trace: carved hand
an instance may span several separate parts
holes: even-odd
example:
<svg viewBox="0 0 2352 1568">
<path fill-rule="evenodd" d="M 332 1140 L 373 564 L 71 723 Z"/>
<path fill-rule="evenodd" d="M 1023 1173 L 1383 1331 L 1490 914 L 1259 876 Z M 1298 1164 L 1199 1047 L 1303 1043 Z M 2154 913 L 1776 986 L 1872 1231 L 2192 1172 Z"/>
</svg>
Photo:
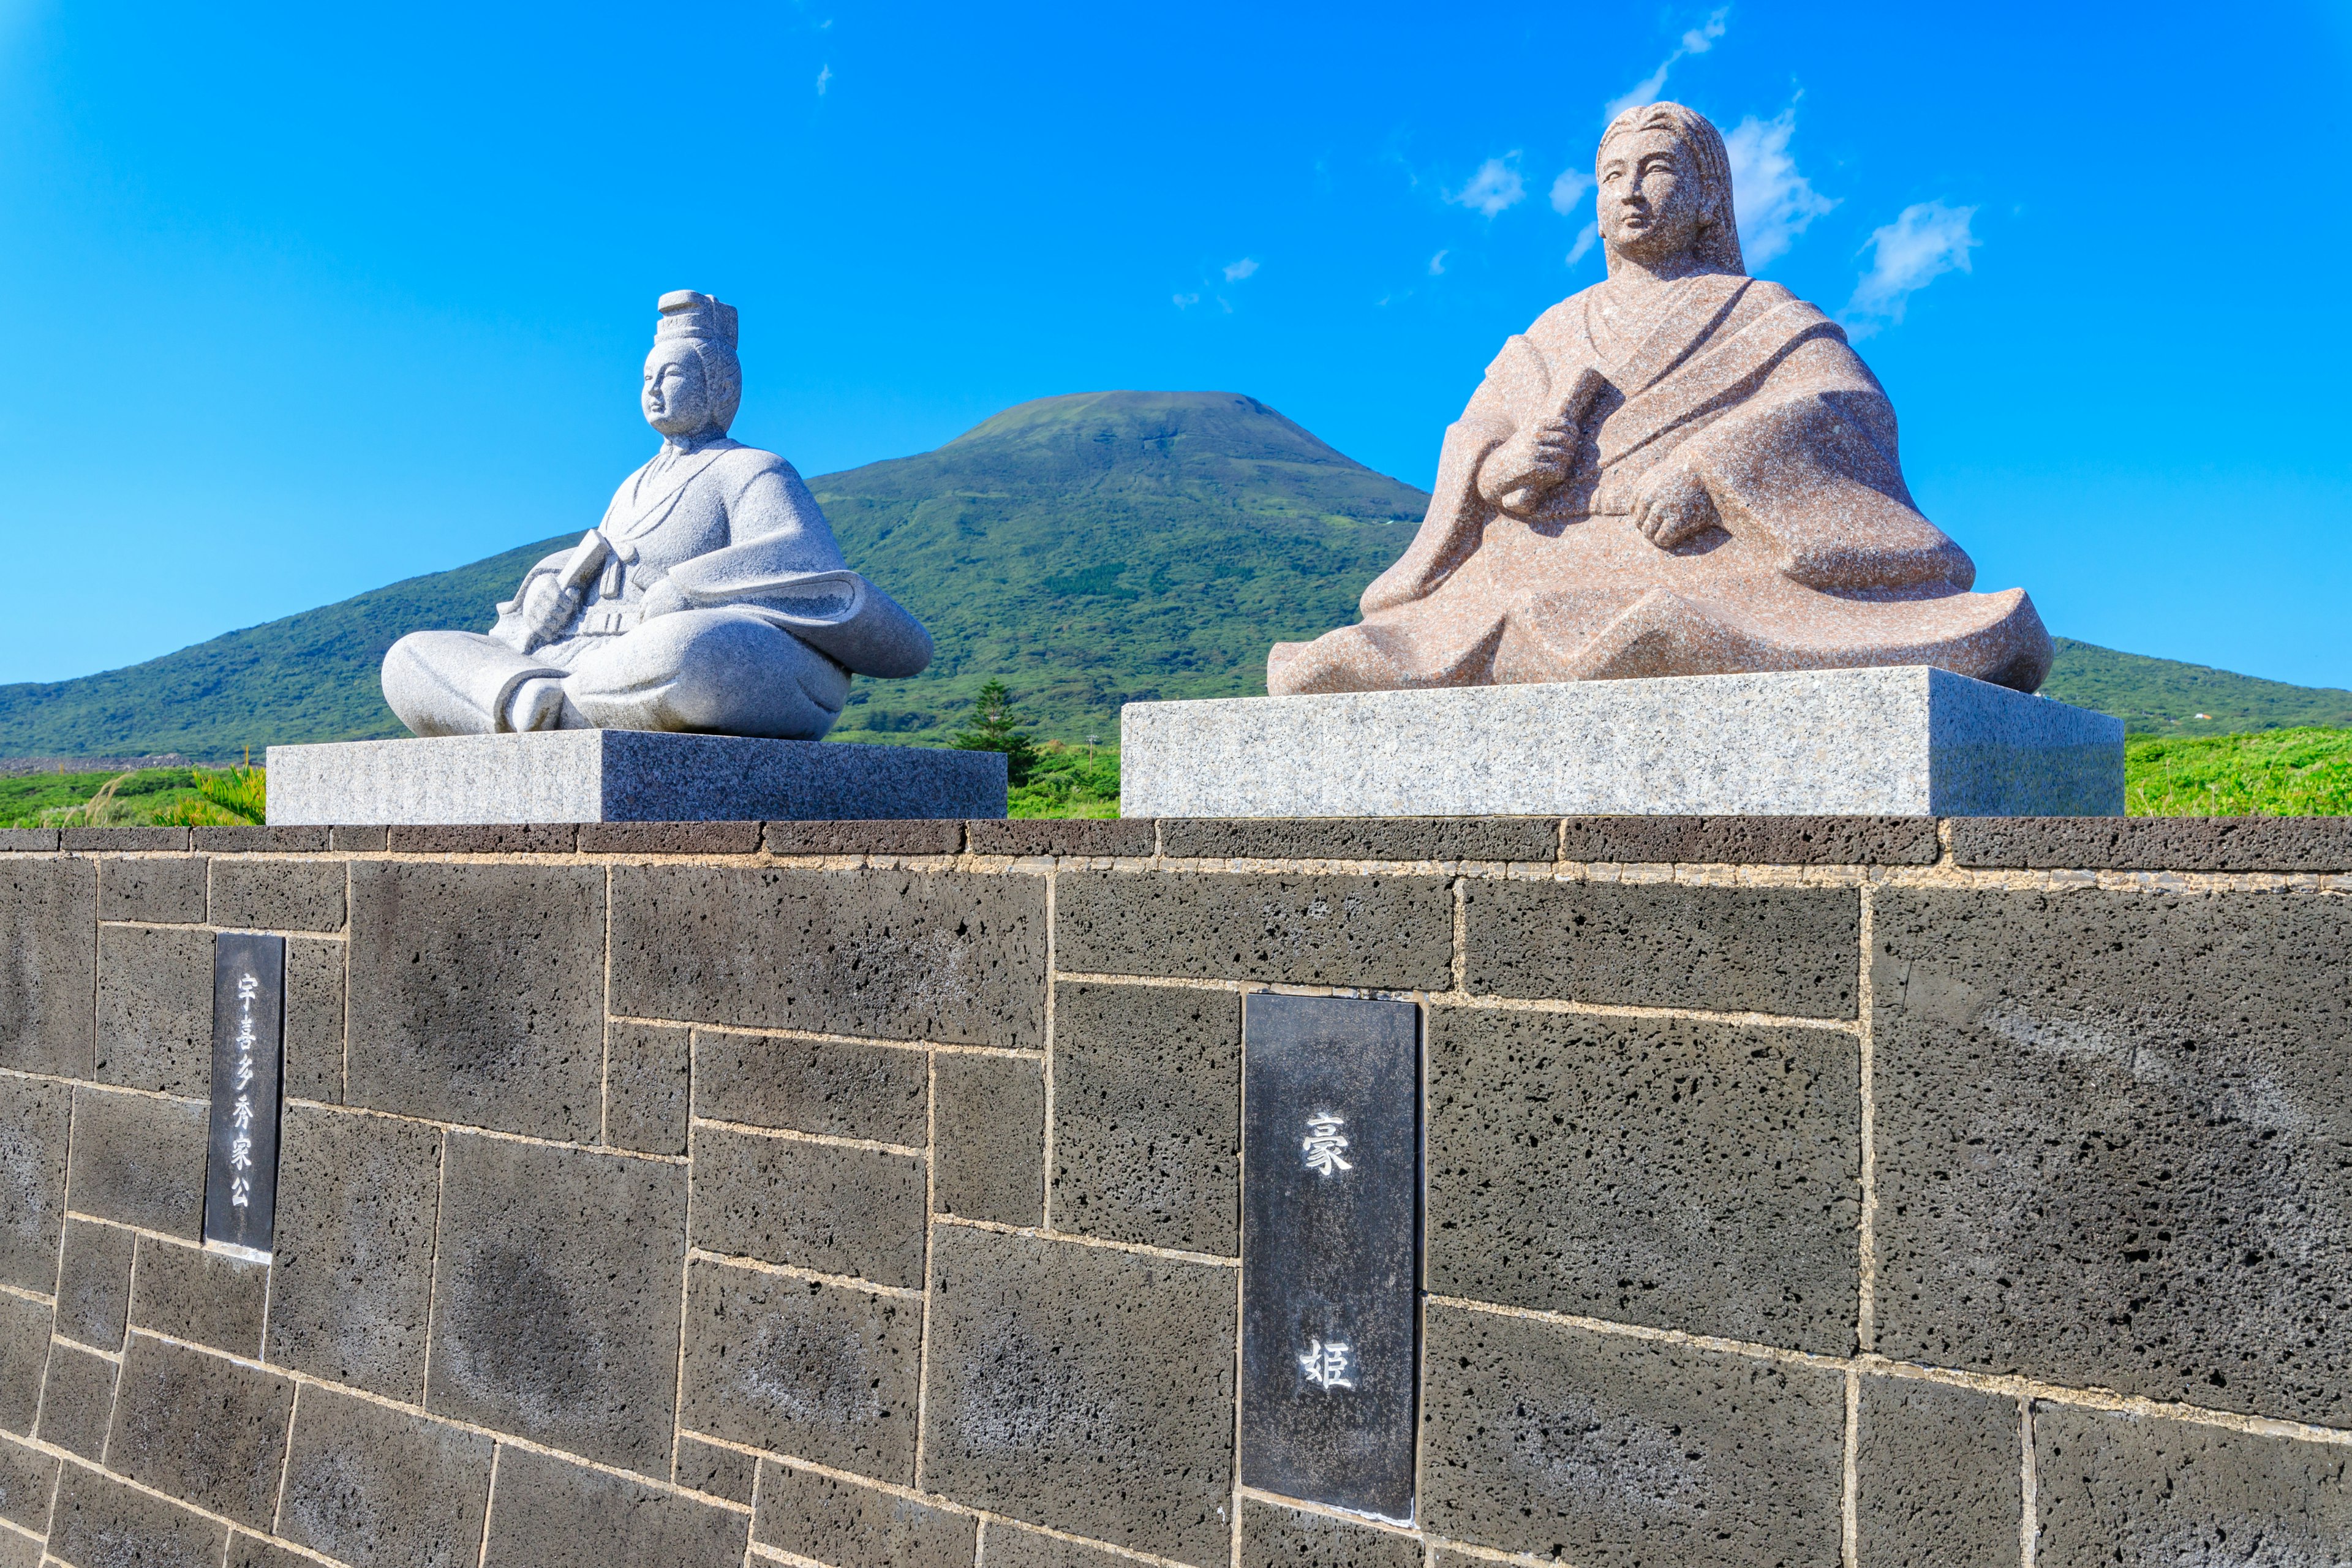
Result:
<svg viewBox="0 0 2352 1568">
<path fill-rule="evenodd" d="M 1634 525 L 1654 546 L 1668 551 L 1719 524 L 1719 518 L 1705 484 L 1695 470 L 1685 463 L 1670 460 L 1643 478 L 1636 488 L 1631 515 Z"/>
<path fill-rule="evenodd" d="M 689 602 L 685 595 L 665 573 L 644 584 L 644 594 L 639 605 L 640 615 L 646 619 L 688 608 Z"/>
<path fill-rule="evenodd" d="M 1530 512 L 1545 493 L 1563 480 L 1574 464 L 1580 435 L 1578 422 L 1563 415 L 1557 415 L 1519 432 L 1493 450 L 1481 466 L 1477 482 L 1481 494 L 1493 504 L 1513 512 Z"/>
<path fill-rule="evenodd" d="M 526 590 L 520 609 L 520 619 L 535 644 L 551 640 L 559 635 L 580 607 L 581 595 L 563 588 L 556 575 L 551 574 L 535 577 Z"/>
</svg>

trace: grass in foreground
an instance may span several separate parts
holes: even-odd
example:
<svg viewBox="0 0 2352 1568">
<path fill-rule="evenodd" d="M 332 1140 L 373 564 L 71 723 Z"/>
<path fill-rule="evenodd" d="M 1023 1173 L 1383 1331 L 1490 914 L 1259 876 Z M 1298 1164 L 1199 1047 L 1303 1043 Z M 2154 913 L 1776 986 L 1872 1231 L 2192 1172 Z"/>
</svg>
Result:
<svg viewBox="0 0 2352 1568">
<path fill-rule="evenodd" d="M 226 769 L 153 769 L 120 773 L 56 773 L 0 777 L 0 826 L 37 827 L 100 826 L 232 826 L 261 823 L 266 816 L 264 770 L 234 767 Z"/>
<path fill-rule="evenodd" d="M 2352 815 L 2352 729 L 2306 727 L 2206 737 L 2132 739 L 2126 743 L 2126 808 L 2129 815 L 2180 816 Z"/>
</svg>

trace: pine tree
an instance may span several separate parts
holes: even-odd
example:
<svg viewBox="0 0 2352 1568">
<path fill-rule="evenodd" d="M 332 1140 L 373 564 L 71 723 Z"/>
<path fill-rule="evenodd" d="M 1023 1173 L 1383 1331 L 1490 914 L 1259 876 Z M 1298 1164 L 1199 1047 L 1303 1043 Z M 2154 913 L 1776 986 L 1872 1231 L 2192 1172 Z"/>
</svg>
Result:
<svg viewBox="0 0 2352 1568">
<path fill-rule="evenodd" d="M 996 751 L 1007 755 L 1008 784 L 1015 787 L 1026 782 L 1035 764 L 1039 752 L 1029 735 L 1018 728 L 1020 721 L 1012 710 L 1010 693 L 1002 681 L 992 677 L 984 684 L 973 703 L 971 723 L 951 738 L 950 745 L 956 749 Z"/>
</svg>

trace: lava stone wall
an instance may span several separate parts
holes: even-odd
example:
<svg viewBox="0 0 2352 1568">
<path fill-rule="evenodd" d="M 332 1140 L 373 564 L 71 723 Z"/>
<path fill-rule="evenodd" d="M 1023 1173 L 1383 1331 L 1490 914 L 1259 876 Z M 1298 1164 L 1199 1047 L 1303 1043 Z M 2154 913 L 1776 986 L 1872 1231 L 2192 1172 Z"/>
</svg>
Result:
<svg viewBox="0 0 2352 1568">
<path fill-rule="evenodd" d="M 2347 823 L 1747 819 L 761 824 L 505 828 L 68 830 L 0 834 L 0 1568 L 600 1567 L 812 1563 L 851 1568 L 1355 1565 L 2337 1562 L 2352 1548 L 2352 840 Z M 1255 987 L 1412 998 L 1423 1006 L 1428 1172 L 1420 1529 L 1384 1529 L 1238 1488 L 1235 1454 L 1243 994 Z M 214 930 L 288 935 L 287 1104 L 275 1261 L 260 1267 L 199 1248 Z"/>
</svg>

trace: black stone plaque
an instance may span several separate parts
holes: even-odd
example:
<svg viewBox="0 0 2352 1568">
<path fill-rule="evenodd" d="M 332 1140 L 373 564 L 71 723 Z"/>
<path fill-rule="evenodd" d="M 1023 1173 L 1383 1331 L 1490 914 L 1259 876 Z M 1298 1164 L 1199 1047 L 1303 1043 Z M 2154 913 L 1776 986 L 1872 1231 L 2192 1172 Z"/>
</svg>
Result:
<svg viewBox="0 0 2352 1568">
<path fill-rule="evenodd" d="M 268 1256 L 272 1248 L 279 1135 L 286 942 L 282 937 L 247 932 L 222 932 L 216 935 L 214 976 L 214 1052 L 204 1229 L 205 1241 L 248 1255 Z"/>
<path fill-rule="evenodd" d="M 1250 1487 L 1407 1523 L 1412 1517 L 1420 1328 L 1418 1300 L 1423 1195 L 1417 1006 L 1411 1003 L 1253 994 L 1244 999 L 1242 1481 Z"/>
</svg>

